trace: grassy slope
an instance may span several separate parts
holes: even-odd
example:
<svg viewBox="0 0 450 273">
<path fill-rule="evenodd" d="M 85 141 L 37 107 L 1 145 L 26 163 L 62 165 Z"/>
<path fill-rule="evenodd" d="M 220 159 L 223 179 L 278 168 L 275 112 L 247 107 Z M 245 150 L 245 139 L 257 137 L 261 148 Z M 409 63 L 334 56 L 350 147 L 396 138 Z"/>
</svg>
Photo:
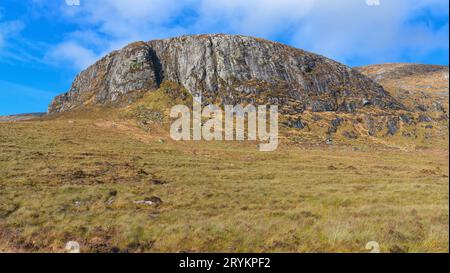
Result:
<svg viewBox="0 0 450 273">
<path fill-rule="evenodd" d="M 286 140 L 275 153 L 259 153 L 255 143 L 217 142 L 173 142 L 168 137 L 166 125 L 160 126 L 153 120 L 167 115 L 166 109 L 171 100 L 157 92 L 122 111 L 106 109 L 76 112 L 46 119 L 0 124 L 0 251 L 62 251 L 66 242 L 73 240 L 80 242 L 84 252 L 128 251 L 133 252 L 177 252 L 182 251 L 211 252 L 362 252 L 368 240 L 380 242 L 382 252 L 448 252 L 449 206 L 449 183 L 448 135 L 435 140 L 418 138 L 413 145 L 400 138 L 374 140 L 362 138 L 350 142 L 337 139 L 334 146 L 308 145 Z M 161 198 L 164 204 L 157 206 L 134 203 L 155 196 Z M 299 133 L 294 130 L 283 134 L 293 134 L 302 139 L 318 139 L 311 132 Z M 413 148 L 399 150 L 397 146 Z"/>
<path fill-rule="evenodd" d="M 161 251 L 362 251 L 366 241 L 375 240 L 381 244 L 383 252 L 401 249 L 408 251 L 448 251 L 448 151 L 435 149 L 411 152 L 370 150 L 357 152 L 345 147 L 303 149 L 283 146 L 275 153 L 260 153 L 251 144 L 211 143 L 160 143 L 158 139 L 134 135 L 140 130 L 125 122 L 119 122 L 111 127 L 104 127 L 105 122 L 79 119 L 70 124 L 66 119 L 46 121 L 32 121 L 0 125 L 1 146 L 0 163 L 0 246 L 5 251 L 62 251 L 65 241 L 74 240 L 81 242 L 84 251 Z M 156 195 L 165 202 L 158 207 L 135 204 L 132 202 Z M 164 185 L 154 183 L 160 180 Z"/>
</svg>

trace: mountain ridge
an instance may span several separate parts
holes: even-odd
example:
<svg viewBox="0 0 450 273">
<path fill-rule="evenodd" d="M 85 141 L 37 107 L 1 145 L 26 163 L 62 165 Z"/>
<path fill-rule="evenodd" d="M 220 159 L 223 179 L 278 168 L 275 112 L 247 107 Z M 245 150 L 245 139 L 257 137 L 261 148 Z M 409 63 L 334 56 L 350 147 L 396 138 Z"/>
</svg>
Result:
<svg viewBox="0 0 450 273">
<path fill-rule="evenodd" d="M 382 86 L 353 69 L 330 59 L 322 56 L 275 42 L 247 36 L 218 34 L 210 35 L 203 34 L 132 43 L 121 49 L 110 53 L 79 74 L 68 92 L 55 98 L 49 107 L 49 113 L 63 112 L 89 105 L 101 105 L 117 101 L 124 97 L 129 102 L 145 93 L 157 89 L 163 81 L 168 80 L 184 86 L 191 94 L 202 93 L 205 103 L 226 104 L 253 103 L 258 102 L 263 103 L 285 105 L 285 112 L 301 113 L 306 110 L 317 112 L 337 111 L 344 112 L 353 112 L 368 105 L 372 105 L 381 109 L 403 109 L 404 107 L 384 90 Z"/>
</svg>

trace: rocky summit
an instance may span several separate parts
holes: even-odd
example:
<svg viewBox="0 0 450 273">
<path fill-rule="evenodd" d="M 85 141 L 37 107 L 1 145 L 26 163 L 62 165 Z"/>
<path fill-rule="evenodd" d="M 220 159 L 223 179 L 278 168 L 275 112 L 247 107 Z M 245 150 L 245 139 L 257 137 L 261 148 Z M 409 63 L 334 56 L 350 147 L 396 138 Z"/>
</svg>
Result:
<svg viewBox="0 0 450 273">
<path fill-rule="evenodd" d="M 133 43 L 120 50 L 112 52 L 78 75 L 68 92 L 55 98 L 49 107 L 49 113 L 63 112 L 91 105 L 99 105 L 132 101 L 146 93 L 158 89 L 165 80 L 181 85 L 192 94 L 201 94 L 204 102 L 222 105 L 229 104 L 263 103 L 280 105 L 281 110 L 286 113 L 300 113 L 304 111 L 321 112 L 354 112 L 362 107 L 372 106 L 381 110 L 400 109 L 405 108 L 379 84 L 359 72 L 339 63 L 324 57 L 278 43 L 256 38 L 237 35 L 194 35 L 154 41 Z"/>
</svg>

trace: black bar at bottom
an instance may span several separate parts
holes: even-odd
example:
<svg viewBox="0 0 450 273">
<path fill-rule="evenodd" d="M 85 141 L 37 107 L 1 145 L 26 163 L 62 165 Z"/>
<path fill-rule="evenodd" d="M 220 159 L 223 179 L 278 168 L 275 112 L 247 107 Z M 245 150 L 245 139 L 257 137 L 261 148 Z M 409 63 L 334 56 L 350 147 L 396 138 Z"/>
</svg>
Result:
<svg viewBox="0 0 450 273">
<path fill-rule="evenodd" d="M 103 271 L 108 270 L 128 272 L 318 272 L 326 270 L 340 270 L 366 272 L 387 272 L 396 267 L 404 271 L 411 269 L 417 270 L 422 268 L 430 272 L 432 267 L 446 264 L 449 256 L 448 254 L 0 254 L 0 264 L 4 265 L 8 263 L 14 264 L 15 272 L 23 266 L 33 265 L 33 269 L 50 269 L 58 271 L 58 266 L 62 273 L 68 271 L 77 272 L 87 272 L 86 269 Z"/>
</svg>

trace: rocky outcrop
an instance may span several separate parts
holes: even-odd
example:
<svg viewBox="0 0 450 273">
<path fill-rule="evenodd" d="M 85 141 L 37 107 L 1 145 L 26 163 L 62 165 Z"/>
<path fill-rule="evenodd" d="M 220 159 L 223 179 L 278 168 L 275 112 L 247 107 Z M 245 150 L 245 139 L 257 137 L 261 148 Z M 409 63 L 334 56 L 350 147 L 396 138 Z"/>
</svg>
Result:
<svg viewBox="0 0 450 273">
<path fill-rule="evenodd" d="M 360 108 L 373 106 L 382 109 L 399 109 L 403 107 L 378 84 L 355 70 L 324 57 L 278 43 L 244 36 L 224 35 L 195 35 L 168 39 L 133 43 L 121 50 L 110 53 L 95 64 L 79 74 L 68 92 L 55 98 L 49 108 L 49 113 L 62 112 L 92 104 L 107 104 L 157 89 L 164 79 L 182 85 L 192 94 L 202 94 L 205 103 L 227 104 L 250 103 L 258 103 L 279 104 L 282 111 L 289 113 L 300 113 L 307 109 L 316 112 L 332 111 L 353 112 Z"/>
<path fill-rule="evenodd" d="M 156 79 L 154 64 L 152 60 L 151 48 L 147 44 L 142 42 L 138 42 L 130 45 L 119 51 L 112 52 L 90 67 L 78 75 L 72 85 L 68 92 L 55 98 L 49 108 L 49 113 L 67 111 L 88 104 L 102 104 L 115 101 L 121 96 L 133 92 L 141 90 L 150 90 L 158 88 L 158 83 Z"/>
</svg>

